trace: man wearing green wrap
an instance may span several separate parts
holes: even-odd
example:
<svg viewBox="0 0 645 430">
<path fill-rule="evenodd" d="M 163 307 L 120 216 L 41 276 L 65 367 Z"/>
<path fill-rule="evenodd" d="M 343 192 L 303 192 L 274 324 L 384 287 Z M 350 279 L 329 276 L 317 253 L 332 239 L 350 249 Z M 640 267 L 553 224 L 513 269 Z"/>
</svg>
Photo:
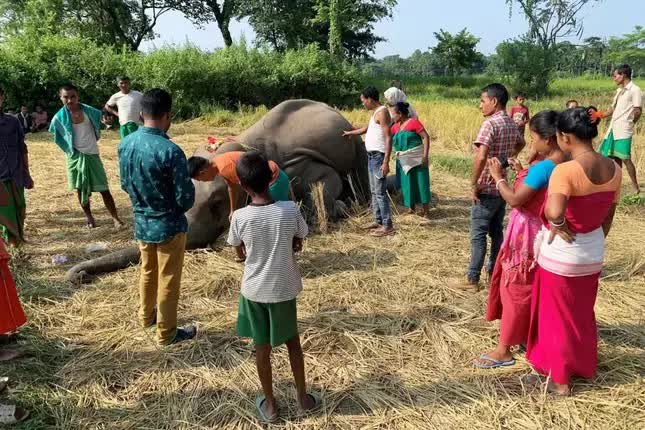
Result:
<svg viewBox="0 0 645 430">
<path fill-rule="evenodd" d="M 79 91 L 74 85 L 68 84 L 60 88 L 59 95 L 63 106 L 52 119 L 49 130 L 54 136 L 54 142 L 65 152 L 69 189 L 77 191 L 79 202 L 85 214 L 87 227 L 94 228 L 96 224 L 90 208 L 90 197 L 92 192 L 99 192 L 117 228 L 123 225 L 118 215 L 114 200 L 109 190 L 105 170 L 99 155 L 98 141 L 100 137 L 101 111 L 90 106 L 79 103 Z"/>
<path fill-rule="evenodd" d="M 131 84 L 130 80 L 127 76 L 117 77 L 117 84 L 120 91 L 111 96 L 104 108 L 108 112 L 118 117 L 120 125 L 120 137 L 122 139 L 137 130 L 141 124 L 141 101 L 144 95 L 137 91 L 131 90 Z"/>
<path fill-rule="evenodd" d="M 637 195 L 640 191 L 635 166 L 631 159 L 631 148 L 635 125 L 642 115 L 642 96 L 641 89 L 632 82 L 632 68 L 627 64 L 617 67 L 613 74 L 613 79 L 618 87 L 611 109 L 606 112 L 599 112 L 601 117 L 611 116 L 611 121 L 609 129 L 600 149 L 602 155 L 613 158 L 620 165 L 624 164 L 629 175 L 634 189 Z"/>
</svg>

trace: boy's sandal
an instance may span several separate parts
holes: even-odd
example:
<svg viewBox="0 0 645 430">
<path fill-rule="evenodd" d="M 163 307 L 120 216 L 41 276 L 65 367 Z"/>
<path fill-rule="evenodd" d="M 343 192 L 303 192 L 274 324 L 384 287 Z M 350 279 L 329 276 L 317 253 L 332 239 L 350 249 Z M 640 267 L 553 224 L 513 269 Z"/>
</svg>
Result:
<svg viewBox="0 0 645 430">
<path fill-rule="evenodd" d="M 8 385 L 9 379 L 8 377 L 0 377 L 0 393 L 7 389 Z"/>
<path fill-rule="evenodd" d="M 255 400 L 256 411 L 259 419 L 262 423 L 269 424 L 276 423 L 279 419 L 279 414 L 276 412 L 274 416 L 270 417 L 267 417 L 262 409 L 262 405 L 266 400 L 266 396 L 262 395 L 258 395 Z"/>
<path fill-rule="evenodd" d="M 307 393 L 307 397 L 308 396 L 313 400 L 314 404 L 311 408 L 307 409 L 303 409 L 302 406 L 300 409 L 303 414 L 309 414 L 313 413 L 317 411 L 321 408 L 322 404 L 322 402 L 321 398 L 318 394 L 312 393 Z"/>
<path fill-rule="evenodd" d="M 16 407 L 15 405 L 6 405 L 0 404 L 0 424 L 4 424 L 8 425 L 15 424 L 21 422 L 25 420 L 29 417 L 29 412 L 21 408 Z"/>
</svg>

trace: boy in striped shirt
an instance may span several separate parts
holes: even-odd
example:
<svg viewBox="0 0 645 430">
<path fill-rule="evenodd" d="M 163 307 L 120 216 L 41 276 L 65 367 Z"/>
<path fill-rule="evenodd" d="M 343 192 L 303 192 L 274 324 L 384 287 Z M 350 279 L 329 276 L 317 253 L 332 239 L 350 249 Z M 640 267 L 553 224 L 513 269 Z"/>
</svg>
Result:
<svg viewBox="0 0 645 430">
<path fill-rule="evenodd" d="M 272 389 L 271 349 L 286 343 L 297 390 L 297 397 L 302 411 L 312 411 L 320 406 L 320 398 L 306 392 L 304 361 L 297 325 L 296 297 L 302 289 L 302 280 L 294 254 L 302 248 L 302 242 L 309 231 L 296 203 L 289 201 L 274 202 L 270 195 L 269 185 L 273 176 L 267 159 L 258 151 L 251 151 L 241 156 L 235 167 L 241 186 L 252 200 L 248 206 L 237 210 L 232 214 L 228 243 L 235 247 L 238 261 L 246 261 L 239 301 L 237 328 L 238 335 L 252 338 L 255 344 L 257 370 L 264 394 L 257 397 L 255 402 L 258 415 L 262 422 L 271 423 L 279 419 L 276 402 Z"/>
</svg>

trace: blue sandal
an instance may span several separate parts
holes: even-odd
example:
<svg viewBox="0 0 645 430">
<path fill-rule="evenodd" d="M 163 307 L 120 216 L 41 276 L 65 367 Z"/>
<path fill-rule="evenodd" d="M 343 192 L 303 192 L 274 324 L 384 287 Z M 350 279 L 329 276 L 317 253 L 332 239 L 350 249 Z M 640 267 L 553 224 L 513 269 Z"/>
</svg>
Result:
<svg viewBox="0 0 645 430">
<path fill-rule="evenodd" d="M 255 401 L 256 411 L 261 422 L 267 424 L 271 424 L 276 423 L 279 419 L 279 414 L 276 412 L 275 416 L 271 418 L 267 417 L 261 407 L 266 400 L 266 396 L 262 395 L 258 395 Z"/>
<path fill-rule="evenodd" d="M 493 364 L 484 364 L 478 363 L 474 361 L 472 363 L 475 367 L 483 369 L 491 369 L 495 368 L 512 366 L 516 363 L 516 359 L 511 359 L 506 361 L 502 361 L 496 360 L 484 354 L 477 357 L 481 360 L 490 362 Z"/>
</svg>

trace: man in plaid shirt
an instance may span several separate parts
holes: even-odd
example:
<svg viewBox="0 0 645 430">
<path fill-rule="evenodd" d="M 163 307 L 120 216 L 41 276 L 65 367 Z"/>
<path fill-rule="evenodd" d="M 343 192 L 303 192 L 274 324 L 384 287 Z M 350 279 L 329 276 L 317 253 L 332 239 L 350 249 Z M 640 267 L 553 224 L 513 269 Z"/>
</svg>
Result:
<svg viewBox="0 0 645 430">
<path fill-rule="evenodd" d="M 471 180 L 471 185 L 473 205 L 471 212 L 471 257 L 466 282 L 462 286 L 469 289 L 473 288 L 477 289 L 485 259 L 487 246 L 487 235 L 491 236 L 491 250 L 487 267 L 488 275 L 492 273 L 498 253 L 503 241 L 503 222 L 505 214 L 506 203 L 501 197 L 487 166 L 487 159 L 492 158 L 498 158 L 504 165 L 508 165 L 508 159 L 518 154 L 525 145 L 524 137 L 520 135 L 517 126 L 506 112 L 506 105 L 509 99 L 509 93 L 503 85 L 495 83 L 489 85 L 482 89 L 480 109 L 486 119 L 482 125 L 475 143 L 475 156 Z"/>
</svg>

